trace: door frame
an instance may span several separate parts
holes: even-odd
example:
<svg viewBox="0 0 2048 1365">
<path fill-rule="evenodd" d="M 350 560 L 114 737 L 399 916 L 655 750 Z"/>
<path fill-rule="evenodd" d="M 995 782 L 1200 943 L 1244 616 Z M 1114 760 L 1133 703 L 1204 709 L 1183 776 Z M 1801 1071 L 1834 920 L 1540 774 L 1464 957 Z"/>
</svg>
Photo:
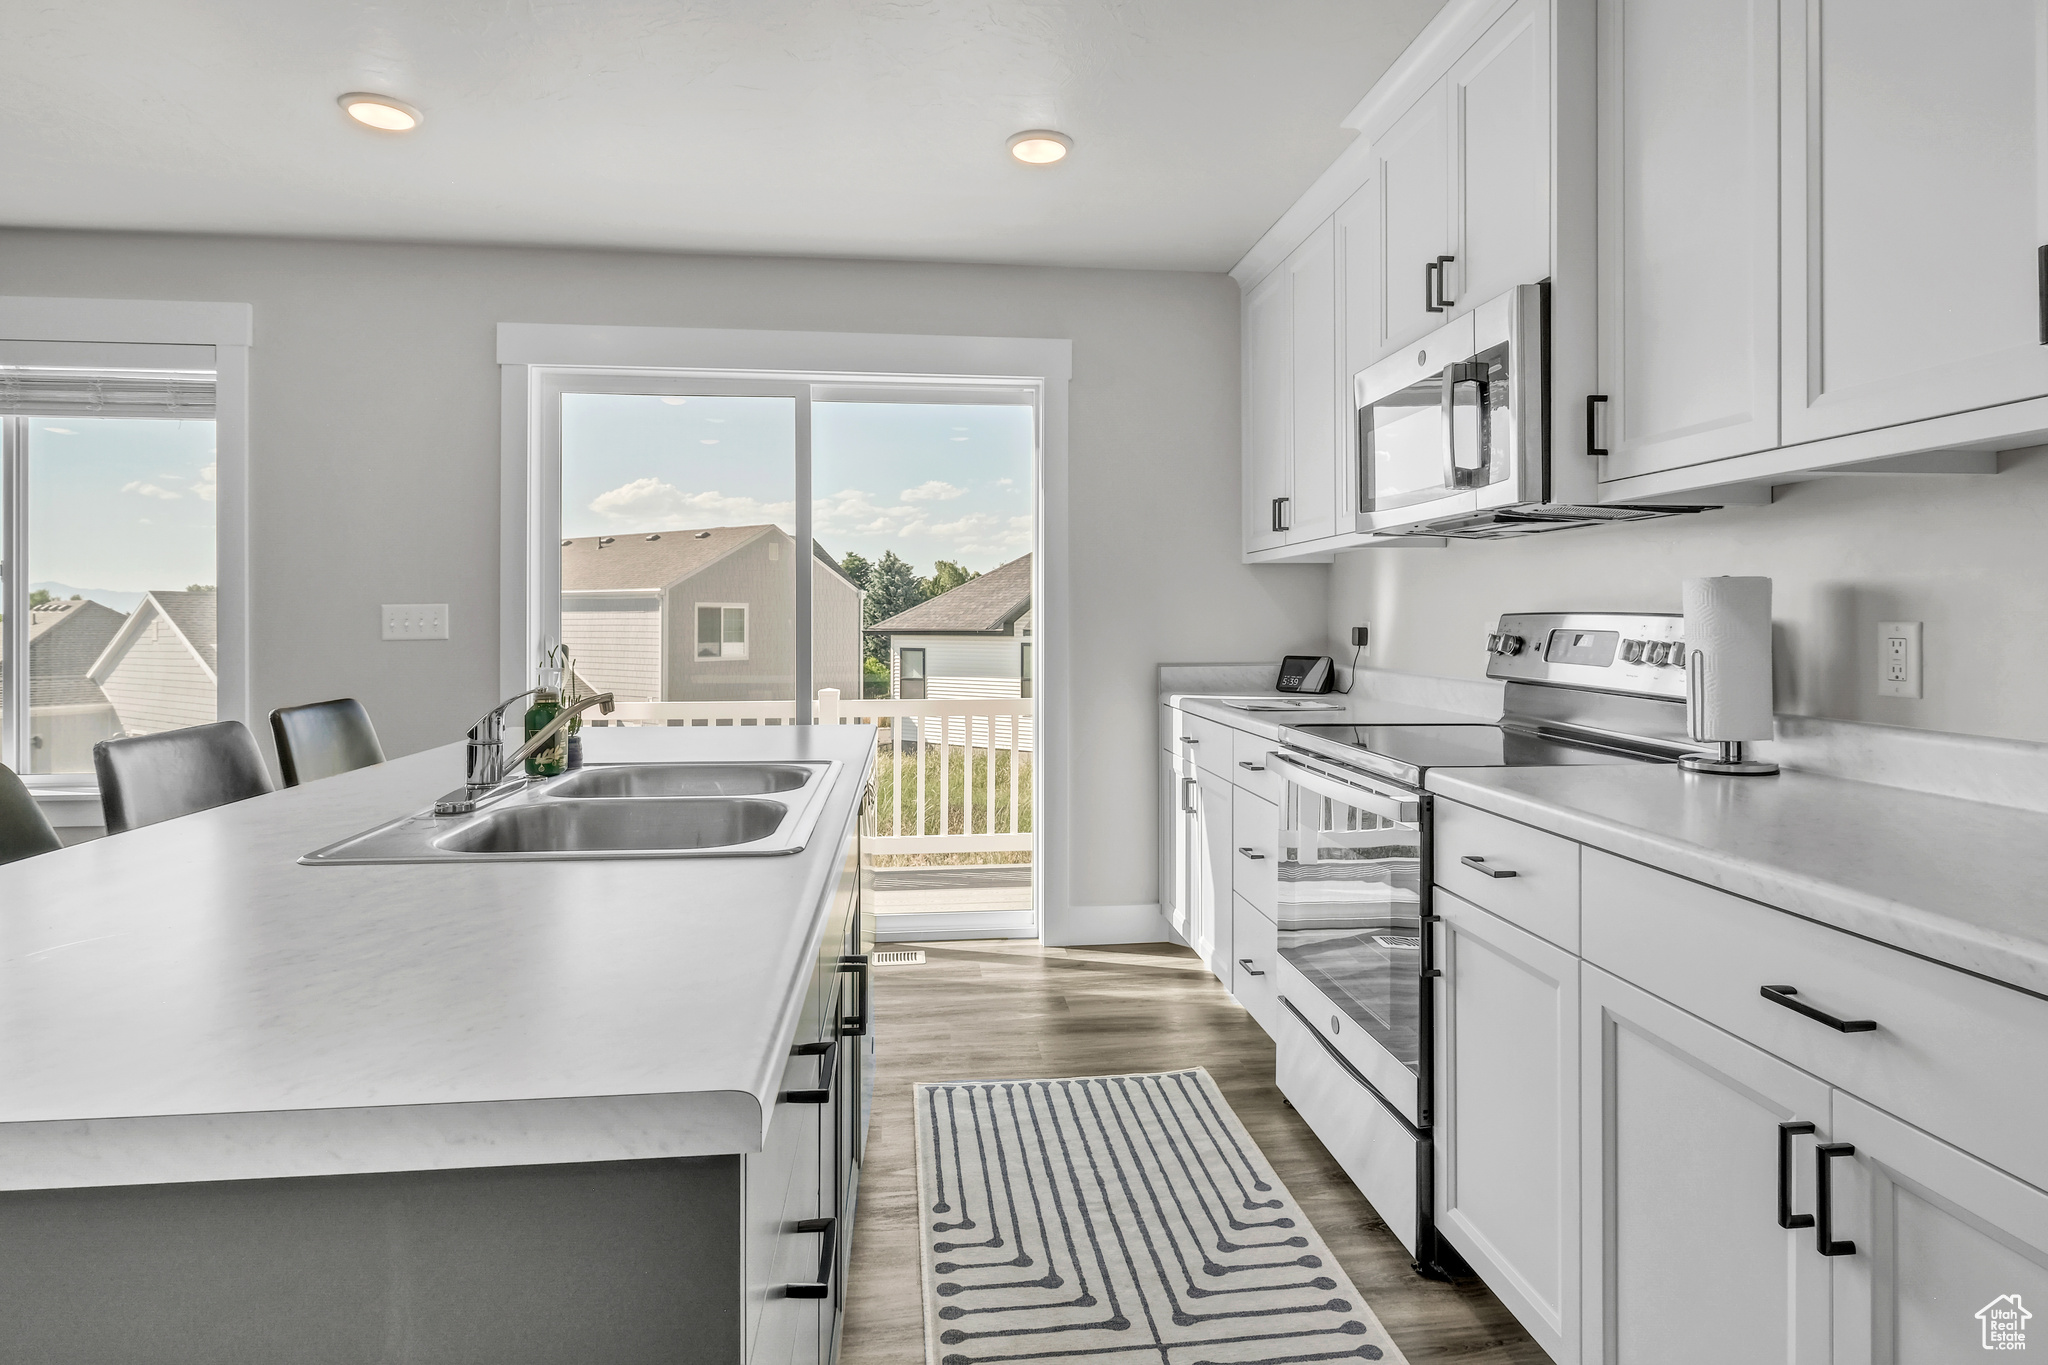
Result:
<svg viewBox="0 0 2048 1365">
<path fill-rule="evenodd" d="M 520 690 L 539 638 L 540 546 L 557 536 L 543 521 L 559 515 L 559 488 L 551 485 L 538 438 L 549 370 L 658 370 L 703 381 L 822 387 L 903 386 L 904 402 L 926 402 L 978 386 L 1032 387 L 1037 393 L 1037 446 L 1034 462 L 1034 723 L 1034 899 L 1039 940 L 1050 945 L 1100 941 L 1073 897 L 1071 869 L 1069 600 L 1068 400 L 1073 344 L 1065 339 L 523 323 L 499 323 L 496 354 L 501 372 L 501 457 L 499 663 L 501 695 Z M 797 490 L 800 538 L 810 525 L 810 489 Z"/>
</svg>

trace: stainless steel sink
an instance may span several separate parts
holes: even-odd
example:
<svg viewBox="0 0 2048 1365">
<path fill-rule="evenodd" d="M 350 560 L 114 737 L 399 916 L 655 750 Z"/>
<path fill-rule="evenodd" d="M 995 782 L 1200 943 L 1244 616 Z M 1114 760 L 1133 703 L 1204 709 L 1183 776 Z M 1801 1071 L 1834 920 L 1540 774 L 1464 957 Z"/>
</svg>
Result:
<svg viewBox="0 0 2048 1365">
<path fill-rule="evenodd" d="M 431 809 L 405 816 L 303 856 L 299 862 L 310 865 L 589 860 L 795 854 L 805 848 L 840 766 L 837 762 L 792 763 L 679 763 L 592 766 L 561 777 L 516 784 L 483 798 L 472 813 L 437 817 Z"/>
<path fill-rule="evenodd" d="M 756 796 L 793 791 L 806 785 L 815 774 L 812 768 L 795 764 L 665 763 L 590 767 L 568 775 L 549 785 L 547 794 L 555 799 L 696 797 L 701 796 Z"/>
<path fill-rule="evenodd" d="M 439 838 L 436 846 L 449 852 L 474 854 L 671 851 L 734 847 L 772 837 L 789 813 L 781 802 L 754 797 L 633 801 L 629 802 L 560 800 L 493 810 Z"/>
</svg>

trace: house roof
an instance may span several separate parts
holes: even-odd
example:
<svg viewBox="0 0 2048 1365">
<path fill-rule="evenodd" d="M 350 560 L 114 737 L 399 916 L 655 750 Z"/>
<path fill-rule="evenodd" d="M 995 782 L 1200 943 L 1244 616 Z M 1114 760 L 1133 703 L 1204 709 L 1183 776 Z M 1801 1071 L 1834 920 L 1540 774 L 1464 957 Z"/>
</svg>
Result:
<svg viewBox="0 0 2048 1365">
<path fill-rule="evenodd" d="M 96 683 L 103 680 L 150 621 L 160 616 L 178 632 L 211 675 L 218 676 L 217 647 L 217 593 L 152 590 L 146 596 L 86 671 Z"/>
<path fill-rule="evenodd" d="M 1027 554 L 868 628 L 871 634 L 1008 634 L 1018 618 L 1031 608 L 1032 556 Z"/>
<path fill-rule="evenodd" d="M 656 591 L 691 577 L 762 536 L 771 534 L 788 543 L 794 539 L 772 524 L 734 527 L 690 528 L 599 537 L 589 536 L 565 539 L 562 544 L 562 591 Z M 813 556 L 844 578 L 838 563 L 813 541 Z"/>
<path fill-rule="evenodd" d="M 110 705 L 109 700 L 98 683 L 86 676 L 64 676 L 54 677 L 32 676 L 30 680 L 30 705 L 32 710 L 63 706 L 88 705 Z"/>
<path fill-rule="evenodd" d="M 49 602 L 31 609 L 29 633 L 31 681 L 63 678 L 83 678 L 108 643 L 118 633 L 127 618 L 123 614 L 94 601 L 80 599 Z"/>
</svg>

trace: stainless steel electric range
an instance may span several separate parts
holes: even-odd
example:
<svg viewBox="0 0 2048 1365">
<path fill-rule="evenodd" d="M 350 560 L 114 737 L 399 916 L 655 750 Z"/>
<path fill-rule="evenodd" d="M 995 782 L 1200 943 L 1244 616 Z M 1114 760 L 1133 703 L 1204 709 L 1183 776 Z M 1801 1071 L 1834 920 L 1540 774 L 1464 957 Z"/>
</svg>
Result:
<svg viewBox="0 0 2048 1365">
<path fill-rule="evenodd" d="M 1278 1048 L 1279 1084 L 1414 1256 L 1418 1270 L 1433 1277 L 1465 1272 L 1456 1252 L 1435 1233 L 1432 1127 L 1432 799 L 1424 785 L 1432 769 L 1670 762 L 1704 748 L 1685 739 L 1685 670 L 1680 616 L 1576 613 L 1504 616 L 1488 641 L 1488 677 L 1505 681 L 1504 714 L 1496 724 L 1295 724 L 1283 731 L 1283 748 L 1267 761 L 1286 781 L 1279 809 L 1278 992 L 1287 1012 Z"/>
</svg>

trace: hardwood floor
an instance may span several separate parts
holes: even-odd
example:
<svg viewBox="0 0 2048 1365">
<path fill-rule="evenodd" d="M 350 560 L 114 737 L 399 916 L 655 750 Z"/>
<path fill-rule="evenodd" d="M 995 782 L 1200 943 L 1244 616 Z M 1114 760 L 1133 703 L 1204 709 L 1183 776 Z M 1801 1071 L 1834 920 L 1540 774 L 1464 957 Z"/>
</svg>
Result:
<svg viewBox="0 0 2048 1365">
<path fill-rule="evenodd" d="M 878 1051 L 872 1128 L 853 1246 L 842 1365 L 914 1365 L 923 1358 L 911 1086 L 919 1081 L 978 1078 L 1048 1078 L 1204 1065 L 1410 1362 L 1455 1361 L 1477 1365 L 1547 1365 L 1548 1358 L 1478 1280 L 1445 1285 L 1415 1276 L 1407 1254 L 1274 1086 L 1272 1042 L 1188 950 L 1162 944 L 1055 950 L 1021 942 L 924 943 L 925 965 L 877 968 L 873 976 Z"/>
</svg>

